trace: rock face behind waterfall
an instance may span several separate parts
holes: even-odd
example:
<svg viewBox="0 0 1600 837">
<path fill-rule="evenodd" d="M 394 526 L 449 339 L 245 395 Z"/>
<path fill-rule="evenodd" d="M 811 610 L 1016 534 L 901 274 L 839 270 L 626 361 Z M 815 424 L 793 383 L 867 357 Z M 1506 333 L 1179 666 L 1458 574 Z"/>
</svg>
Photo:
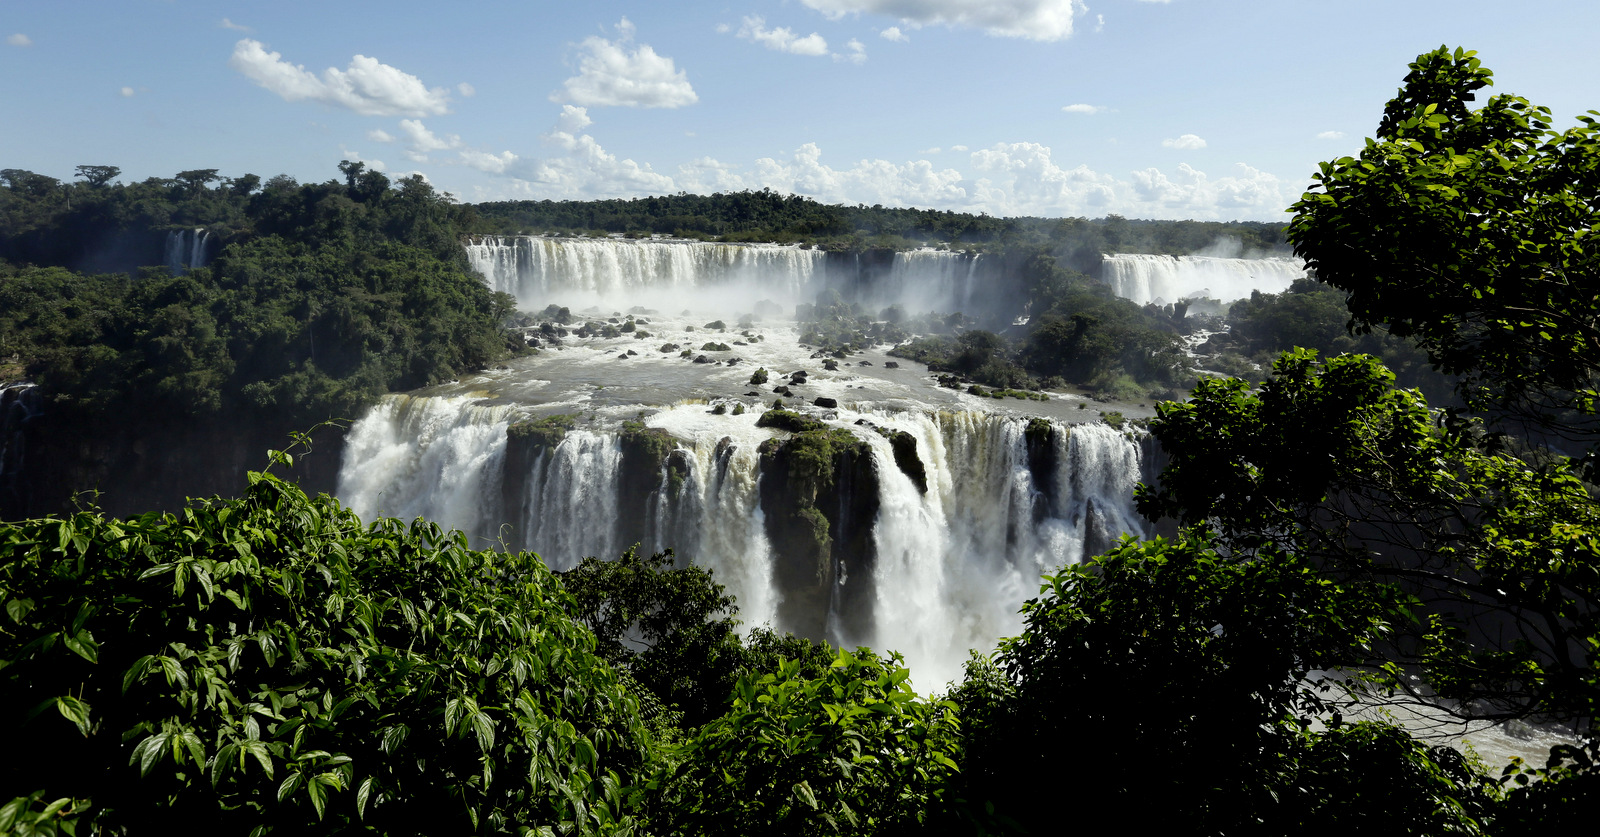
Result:
<svg viewBox="0 0 1600 837">
<path fill-rule="evenodd" d="M 625 422 L 614 438 L 620 455 L 615 484 L 615 519 L 605 522 L 614 527 L 614 542 L 620 550 L 639 544 L 647 550 L 659 547 L 652 539 L 659 521 L 676 519 L 683 484 L 688 478 L 690 465 L 675 441 L 667 432 L 632 421 Z M 502 517 L 509 521 L 528 521 L 535 513 L 527 475 L 537 472 L 541 459 L 551 457 L 574 426 L 573 416 L 559 415 L 512 424 L 506 428 L 506 447 L 500 490 Z M 527 540 L 528 533 L 513 533 L 512 537 L 530 549 L 540 546 Z M 577 556 L 550 556 L 559 561 L 575 560 Z M 602 499 L 576 497 L 577 502 Z"/>
<path fill-rule="evenodd" d="M 801 635 L 844 641 L 870 635 L 874 596 L 873 579 L 874 559 L 871 531 L 879 506 L 878 477 L 869 445 L 847 431 L 819 426 L 763 443 L 759 448 L 762 475 L 760 500 L 774 554 L 774 581 L 783 598 L 778 610 L 779 621 Z M 839 624 L 829 625 L 829 613 L 836 615 Z"/>
</svg>

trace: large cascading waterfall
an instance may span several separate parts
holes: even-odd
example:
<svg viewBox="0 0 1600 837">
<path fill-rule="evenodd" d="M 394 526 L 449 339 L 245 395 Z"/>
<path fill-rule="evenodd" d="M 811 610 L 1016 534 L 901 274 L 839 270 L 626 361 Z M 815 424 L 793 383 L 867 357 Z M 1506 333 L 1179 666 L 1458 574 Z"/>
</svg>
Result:
<svg viewBox="0 0 1600 837">
<path fill-rule="evenodd" d="M 187 269 L 197 269 L 207 266 L 209 251 L 210 233 L 201 227 L 190 230 L 169 230 L 166 240 L 164 253 L 166 265 L 175 276 Z"/>
<path fill-rule="evenodd" d="M 783 527 L 803 478 L 772 453 L 788 435 L 755 426 L 756 415 L 713 415 L 697 404 L 665 409 L 632 426 L 562 426 L 548 433 L 517 434 L 514 408 L 477 406 L 471 398 L 391 396 L 351 429 L 338 494 L 360 514 L 420 515 L 467 532 L 478 545 L 537 550 L 555 569 L 570 568 L 583 556 L 613 557 L 636 542 L 650 552 L 669 548 L 714 572 L 737 598 L 746 625 L 768 623 L 846 645 L 864 644 L 905 653 L 923 689 L 957 678 L 969 648 L 989 649 L 998 637 L 1019 631 L 1018 603 L 1036 592 L 1040 574 L 1105 550 L 1120 533 L 1144 530 L 1131 505 L 1132 488 L 1140 473 L 1140 447 L 1127 433 L 1102 425 L 1078 425 L 978 412 L 838 412 L 829 425 L 850 432 L 866 458 L 854 467 L 846 455 L 815 499 L 823 545 L 793 543 Z M 890 438 L 903 435 L 921 468 L 910 470 Z M 909 470 L 925 471 L 920 485 Z"/>
<path fill-rule="evenodd" d="M 799 302 L 822 288 L 825 252 L 786 245 L 528 236 L 489 236 L 470 240 L 465 246 L 469 261 L 494 290 L 512 294 L 524 308 L 537 308 L 554 301 L 585 301 L 628 298 L 647 304 L 673 300 L 679 307 L 710 296 L 733 295 L 747 305 L 764 296 Z"/>
<path fill-rule="evenodd" d="M 1196 297 L 1214 298 L 1226 302 L 1249 297 L 1252 291 L 1280 293 L 1288 289 L 1293 281 L 1307 275 L 1303 262 L 1295 258 L 1274 257 L 1253 259 L 1200 256 L 1172 256 L 1141 254 L 1116 254 L 1105 256 L 1102 265 L 1102 279 L 1116 295 L 1142 305 L 1149 303 L 1168 304 Z"/>
</svg>

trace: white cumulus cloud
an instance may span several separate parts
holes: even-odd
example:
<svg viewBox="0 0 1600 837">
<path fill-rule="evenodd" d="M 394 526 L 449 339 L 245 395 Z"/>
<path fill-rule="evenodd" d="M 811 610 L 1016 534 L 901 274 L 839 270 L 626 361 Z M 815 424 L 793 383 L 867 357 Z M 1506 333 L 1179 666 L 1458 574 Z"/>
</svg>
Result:
<svg viewBox="0 0 1600 837">
<path fill-rule="evenodd" d="M 641 44 L 631 49 L 635 27 L 624 17 L 617 26 L 618 36 L 615 41 L 595 36 L 585 39 L 580 46 L 583 53 L 579 60 L 579 74 L 566 80 L 562 90 L 551 94 L 551 101 L 569 101 L 580 106 L 617 106 L 674 108 L 694 104 L 698 99 L 684 71 L 676 68 L 673 59 L 658 55 L 649 45 Z"/>
<path fill-rule="evenodd" d="M 544 138 L 563 154 L 542 159 L 519 161 L 508 152 L 499 157 L 505 164 L 499 173 L 510 175 L 513 195 L 543 198 L 596 198 L 671 193 L 677 190 L 673 178 L 655 171 L 630 159 L 621 159 L 606 150 L 591 136 L 581 131 L 593 124 L 584 107 L 564 106 L 555 128 Z M 467 164 L 490 164 L 490 160 L 475 158 Z M 484 165 L 478 165 L 482 170 L 489 171 Z"/>
<path fill-rule="evenodd" d="M 459 136 L 440 137 L 427 128 L 421 120 L 405 119 L 399 123 L 412 151 L 423 154 L 433 151 L 455 149 L 462 145 Z"/>
<path fill-rule="evenodd" d="M 564 105 L 558 119 L 557 127 L 559 131 L 574 134 L 593 124 L 593 120 L 588 115 L 586 108 L 569 105 Z"/>
<path fill-rule="evenodd" d="M 505 173 L 520 158 L 509 150 L 498 154 L 468 149 L 459 152 L 460 158 L 466 165 L 484 172 L 495 174 Z"/>
<path fill-rule="evenodd" d="M 1206 148 L 1206 141 L 1195 134 L 1184 134 L 1177 138 L 1169 138 L 1162 141 L 1162 147 L 1186 150 L 1194 150 Z"/>
<path fill-rule="evenodd" d="M 219 28 L 243 32 L 247 32 L 251 31 L 250 27 L 233 22 L 228 18 L 224 17 L 218 24 Z"/>
<path fill-rule="evenodd" d="M 909 41 L 909 37 L 897 26 L 892 26 L 884 29 L 879 32 L 879 36 L 884 39 L 894 42 L 905 42 Z"/>
<path fill-rule="evenodd" d="M 475 96 L 476 91 L 474 86 L 466 82 L 462 82 L 457 85 L 458 92 L 465 98 L 470 98 Z"/>
<path fill-rule="evenodd" d="M 1064 113 L 1091 115 L 1099 113 L 1107 109 L 1103 106 L 1099 106 L 1079 103 L 1065 106 L 1061 109 Z"/>
<path fill-rule="evenodd" d="M 831 56 L 837 62 L 847 62 L 860 65 L 866 62 L 867 58 L 865 46 L 861 41 L 851 38 L 846 44 L 847 53 L 835 53 Z"/>
<path fill-rule="evenodd" d="M 1322 140 L 1334 140 L 1343 138 L 1346 135 L 1341 131 L 1332 130 L 1320 132 L 1316 136 L 1316 138 Z"/>
<path fill-rule="evenodd" d="M 765 28 L 765 19 L 759 16 L 748 16 L 743 18 L 741 27 L 735 35 L 740 38 L 761 44 L 771 50 L 809 56 L 821 56 L 829 54 L 826 40 L 816 32 L 802 37 L 787 27 Z"/>
<path fill-rule="evenodd" d="M 938 24 L 979 29 L 993 35 L 1043 41 L 1056 41 L 1071 37 L 1076 17 L 1087 10 L 1082 0 L 801 0 L 805 5 L 822 13 L 830 19 L 838 19 L 848 14 L 870 13 L 894 17 L 911 27 Z"/>
<path fill-rule="evenodd" d="M 417 77 L 363 55 L 354 55 L 347 69 L 327 68 L 320 77 L 299 66 L 283 61 L 279 53 L 267 51 L 261 42 L 244 38 L 237 43 L 229 63 L 234 69 L 264 88 L 291 102 L 306 99 L 343 107 L 362 115 L 397 115 L 418 116 L 443 114 L 449 111 L 449 95 L 444 88 L 429 88 Z"/>
<path fill-rule="evenodd" d="M 28 47 L 34 43 L 28 35 L 21 33 L 15 33 L 6 37 L 5 41 L 8 45 L 20 47 Z"/>
<path fill-rule="evenodd" d="M 129 86 L 124 86 L 120 88 L 119 93 L 122 97 L 131 97 L 135 95 L 135 89 Z"/>
<path fill-rule="evenodd" d="M 389 143 L 395 140 L 393 136 L 380 129 L 372 129 L 367 134 L 368 139 L 378 142 Z"/>
</svg>

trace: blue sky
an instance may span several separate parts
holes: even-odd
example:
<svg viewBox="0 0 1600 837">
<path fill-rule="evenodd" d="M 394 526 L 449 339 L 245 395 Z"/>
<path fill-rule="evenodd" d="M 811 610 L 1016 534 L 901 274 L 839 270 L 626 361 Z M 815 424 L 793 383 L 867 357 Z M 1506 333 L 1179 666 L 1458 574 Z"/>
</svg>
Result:
<svg viewBox="0 0 1600 837">
<path fill-rule="evenodd" d="M 71 179 L 76 164 L 116 164 L 130 181 L 196 168 L 325 181 L 342 159 L 361 159 L 394 175 L 417 172 L 464 200 L 612 197 L 770 187 L 823 200 L 1013 214 L 1276 220 L 1305 187 L 1318 161 L 1353 152 L 1372 129 L 1414 55 L 1442 44 L 1472 48 L 1496 74 L 1496 89 L 1553 108 L 1558 127 L 1600 104 L 1600 4 L 1591 0 L 1526 0 L 1517 4 L 1455 0 L 749 0 L 711 3 L 564 2 L 413 3 L 0 0 L 0 165 Z"/>
</svg>

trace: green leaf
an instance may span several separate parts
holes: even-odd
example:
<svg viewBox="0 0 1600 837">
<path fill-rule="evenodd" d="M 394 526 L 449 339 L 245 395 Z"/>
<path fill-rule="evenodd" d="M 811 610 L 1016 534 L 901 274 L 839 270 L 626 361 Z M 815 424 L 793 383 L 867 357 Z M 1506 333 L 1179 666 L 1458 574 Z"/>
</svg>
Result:
<svg viewBox="0 0 1600 837">
<path fill-rule="evenodd" d="M 97 663 L 98 646 L 93 639 L 91 634 L 86 630 L 82 630 L 77 635 L 64 638 L 66 647 L 92 663 Z"/>
<path fill-rule="evenodd" d="M 281 782 L 277 792 L 277 801 L 281 803 L 299 789 L 304 779 L 304 774 L 297 772 L 292 772 Z"/>
<path fill-rule="evenodd" d="M 812 809 L 817 810 L 819 806 L 815 796 L 808 782 L 802 781 L 793 786 L 794 793 Z"/>
<path fill-rule="evenodd" d="M 318 780 L 314 780 L 306 786 L 319 821 L 323 818 L 326 801 L 326 790 L 324 784 Z"/>
<path fill-rule="evenodd" d="M 374 783 L 374 777 L 369 776 L 361 782 L 358 788 L 356 797 L 357 805 L 358 819 L 364 819 L 364 815 Z"/>
<path fill-rule="evenodd" d="M 6 604 L 6 611 L 11 620 L 20 625 L 25 617 L 34 609 L 35 603 L 30 599 L 11 599 Z"/>
<path fill-rule="evenodd" d="M 87 737 L 90 733 L 90 706 L 85 702 L 75 697 L 69 695 L 55 698 L 56 707 L 62 716 L 75 724 L 82 734 Z"/>
</svg>

